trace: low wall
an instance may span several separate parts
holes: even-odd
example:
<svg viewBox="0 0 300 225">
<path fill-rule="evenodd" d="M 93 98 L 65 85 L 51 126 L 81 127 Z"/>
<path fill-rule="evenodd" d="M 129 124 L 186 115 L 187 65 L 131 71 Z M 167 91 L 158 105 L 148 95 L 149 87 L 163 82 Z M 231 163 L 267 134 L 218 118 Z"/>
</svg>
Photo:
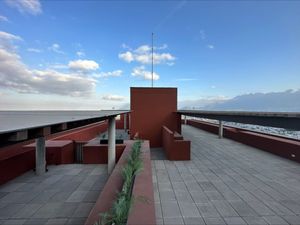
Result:
<svg viewBox="0 0 300 225">
<path fill-rule="evenodd" d="M 223 135 L 224 137 L 229 138 L 241 143 L 269 152 L 294 161 L 300 162 L 300 141 L 294 139 L 276 136 L 277 135 L 266 134 L 258 132 L 224 126 Z M 204 130 L 213 133 L 218 134 L 218 125 L 205 122 L 192 120 L 188 120 L 187 124 Z"/>
<path fill-rule="evenodd" d="M 144 141 L 142 145 L 142 157 L 144 164 L 144 168 L 142 172 L 136 176 L 132 193 L 135 197 L 142 196 L 148 199 L 147 203 L 136 200 L 129 216 L 127 224 L 130 225 L 139 225 L 143 224 L 148 225 L 156 225 L 155 219 L 154 196 L 152 178 L 151 165 L 150 150 L 148 141 Z M 101 193 L 89 215 L 84 225 L 93 225 L 100 218 L 99 214 L 108 211 L 111 207 L 117 196 L 117 191 L 120 191 L 123 185 L 123 180 L 121 175 L 121 171 L 123 167 L 126 163 L 128 155 L 130 152 L 134 141 L 125 141 L 126 146 L 121 156 L 112 173 L 109 177 Z"/>
<path fill-rule="evenodd" d="M 97 135 L 106 131 L 108 127 L 108 125 L 106 121 L 102 121 L 100 122 L 99 122 L 88 125 L 70 130 L 51 135 L 48 137 L 47 138 L 47 139 L 56 140 L 71 140 L 80 142 L 84 141 L 88 141 L 96 137 Z"/>
<path fill-rule="evenodd" d="M 86 164 L 107 164 L 108 160 L 108 146 L 107 144 L 103 144 L 92 142 L 93 143 L 88 143 L 83 146 L 83 163 Z M 116 144 L 116 162 L 119 160 L 126 146 L 125 144 Z"/>
<path fill-rule="evenodd" d="M 165 151 L 168 160 L 190 160 L 190 141 L 188 140 L 183 140 L 178 134 L 174 135 L 174 133 L 169 129 L 165 126 L 163 126 L 162 129 L 162 136 L 163 148 Z"/>
<path fill-rule="evenodd" d="M 151 159 L 149 141 L 144 141 L 142 145 L 142 150 L 143 170 L 135 179 L 132 193 L 135 199 L 137 199 L 140 197 L 145 198 L 148 202 L 144 202 L 140 200 L 135 200 L 132 210 L 129 215 L 127 225 L 156 225 L 155 206 L 153 186 L 152 176 Z"/>
<path fill-rule="evenodd" d="M 47 165 L 51 165 L 66 164 L 74 163 L 74 152 L 73 141 L 69 140 L 60 140 L 52 141 L 54 140 L 49 140 L 45 142 L 46 152 L 46 159 Z M 27 151 L 31 151 L 35 153 L 35 147 L 36 145 L 37 144 L 33 143 L 22 147 Z"/>
</svg>

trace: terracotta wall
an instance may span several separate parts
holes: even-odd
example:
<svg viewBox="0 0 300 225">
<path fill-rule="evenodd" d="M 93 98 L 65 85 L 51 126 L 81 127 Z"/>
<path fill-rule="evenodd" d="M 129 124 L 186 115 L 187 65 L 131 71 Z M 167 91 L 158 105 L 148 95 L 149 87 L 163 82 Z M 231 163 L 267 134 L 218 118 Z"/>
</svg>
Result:
<svg viewBox="0 0 300 225">
<path fill-rule="evenodd" d="M 181 123 L 180 116 L 176 113 L 177 109 L 177 88 L 137 88 L 133 87 L 130 89 L 131 97 L 131 114 L 130 125 L 131 129 L 130 131 L 132 135 L 138 132 L 140 138 L 145 139 L 150 141 L 150 147 L 162 147 L 162 126 L 166 126 L 173 131 L 181 132 Z"/>
<path fill-rule="evenodd" d="M 182 136 L 174 136 L 174 133 L 166 127 L 164 125 L 162 128 L 163 146 L 163 148 L 167 156 L 168 161 L 169 160 L 190 160 L 190 141 L 188 140 L 183 140 Z"/>
</svg>

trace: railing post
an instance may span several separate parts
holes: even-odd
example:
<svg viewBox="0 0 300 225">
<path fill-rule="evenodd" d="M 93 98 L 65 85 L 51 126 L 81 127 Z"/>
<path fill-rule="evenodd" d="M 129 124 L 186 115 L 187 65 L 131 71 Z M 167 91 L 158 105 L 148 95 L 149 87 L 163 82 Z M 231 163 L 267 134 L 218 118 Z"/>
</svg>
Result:
<svg viewBox="0 0 300 225">
<path fill-rule="evenodd" d="M 36 165 L 35 169 L 36 171 L 36 175 L 43 175 L 45 173 L 46 169 L 46 160 L 45 143 L 45 137 L 43 136 L 36 138 L 36 149 L 35 153 L 36 159 Z"/>
<path fill-rule="evenodd" d="M 126 133 L 127 127 L 127 114 L 125 114 L 127 113 L 123 114 L 124 124 L 124 130 Z"/>
<path fill-rule="evenodd" d="M 184 119 L 184 123 L 186 126 L 187 122 L 187 116 L 185 114 Z"/>
<path fill-rule="evenodd" d="M 219 120 L 219 138 L 221 139 L 223 136 L 223 121 Z"/>
<path fill-rule="evenodd" d="M 108 120 L 108 174 L 112 174 L 111 173 L 115 165 L 115 158 L 116 154 L 115 143 L 115 138 L 116 126 L 115 117 L 110 117 Z"/>
</svg>

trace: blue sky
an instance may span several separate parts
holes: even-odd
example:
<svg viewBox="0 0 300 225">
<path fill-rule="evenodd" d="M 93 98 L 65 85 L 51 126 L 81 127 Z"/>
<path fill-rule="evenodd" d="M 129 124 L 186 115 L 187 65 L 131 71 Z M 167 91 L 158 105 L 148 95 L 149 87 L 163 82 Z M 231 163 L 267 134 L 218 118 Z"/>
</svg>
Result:
<svg viewBox="0 0 300 225">
<path fill-rule="evenodd" d="M 179 101 L 197 100 L 199 99 L 215 101 L 230 98 L 247 93 L 284 91 L 288 89 L 300 89 L 300 2 L 254 1 L 225 2 L 217 1 L 208 2 L 204 1 L 49 1 L 27 0 L 5 0 L 0 3 L 0 109 L 84 109 L 117 108 L 129 102 L 129 86 L 151 86 L 151 66 L 151 32 L 154 32 L 155 59 L 154 72 L 155 77 L 154 86 L 165 86 L 178 87 Z"/>
</svg>

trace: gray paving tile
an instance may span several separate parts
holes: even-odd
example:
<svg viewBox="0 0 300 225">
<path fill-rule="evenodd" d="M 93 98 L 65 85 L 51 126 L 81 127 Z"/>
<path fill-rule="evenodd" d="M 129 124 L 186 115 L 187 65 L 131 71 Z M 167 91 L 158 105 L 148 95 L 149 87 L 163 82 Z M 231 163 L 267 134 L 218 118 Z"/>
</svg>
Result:
<svg viewBox="0 0 300 225">
<path fill-rule="evenodd" d="M 281 217 L 289 223 L 289 224 L 294 225 L 299 225 L 300 223 L 300 216 L 299 216 L 293 215 L 295 216 L 283 216 Z"/>
<path fill-rule="evenodd" d="M 76 210 L 74 211 L 73 216 L 74 217 L 87 217 L 89 214 L 91 210 L 94 205 L 93 203 L 79 203 L 79 204 Z"/>
<path fill-rule="evenodd" d="M 221 215 L 224 217 L 231 217 L 240 216 L 237 213 L 230 204 L 226 201 L 212 201 L 213 204 L 217 210 L 220 214 Z"/>
<path fill-rule="evenodd" d="M 242 201 L 234 201 L 230 202 L 230 204 L 235 210 L 238 214 L 240 216 L 257 216 L 257 213 L 246 203 Z"/>
<path fill-rule="evenodd" d="M 202 217 L 219 217 L 220 215 L 213 205 L 210 203 L 203 203 L 199 204 L 196 204 L 199 211 Z"/>
<path fill-rule="evenodd" d="M 40 207 L 41 209 L 42 204 L 26 204 L 26 206 L 19 210 L 17 210 L 19 211 L 10 217 L 14 218 L 30 218 Z"/>
<path fill-rule="evenodd" d="M 265 221 L 268 221 L 266 222 L 270 225 L 288 225 L 288 224 L 285 220 L 278 216 L 265 216 L 263 217 Z"/>
<path fill-rule="evenodd" d="M 194 202 L 189 192 L 187 191 L 175 191 L 176 200 L 179 202 L 185 202 L 192 203 Z"/>
<path fill-rule="evenodd" d="M 207 196 L 206 196 L 204 192 L 201 192 L 191 191 L 190 194 L 192 198 L 194 203 L 206 203 L 210 202 L 210 201 Z"/>
<path fill-rule="evenodd" d="M 83 218 L 74 218 L 68 219 L 67 223 L 65 224 L 72 225 L 83 225 L 85 222 L 86 218 L 85 217 Z"/>
<path fill-rule="evenodd" d="M 164 224 L 167 225 L 184 225 L 184 223 L 183 218 L 179 217 L 175 218 L 163 218 Z"/>
<path fill-rule="evenodd" d="M 58 218 L 54 219 L 49 219 L 46 224 L 47 225 L 65 225 L 67 223 L 68 219 L 66 218 Z"/>
<path fill-rule="evenodd" d="M 246 222 L 240 217 L 224 217 L 224 219 L 227 225 L 246 225 Z"/>
<path fill-rule="evenodd" d="M 49 203 L 45 204 L 40 208 L 33 214 L 32 218 L 55 218 L 58 211 L 61 208 L 62 204 L 63 203 Z"/>
<path fill-rule="evenodd" d="M 0 219 L 9 219 L 11 217 L 24 207 L 25 207 L 25 204 L 18 204 L 10 203 L 6 205 L 4 206 L 6 207 L 1 208 L 0 213 Z"/>
<path fill-rule="evenodd" d="M 264 216 L 275 215 L 275 212 L 271 210 L 271 209 L 261 202 L 259 201 L 248 201 L 247 204 L 250 205 L 253 210 L 259 215 Z"/>
<path fill-rule="evenodd" d="M 67 202 L 82 202 L 84 198 L 88 192 L 89 191 L 76 190 L 76 191 L 72 193 L 66 201 Z"/>
<path fill-rule="evenodd" d="M 162 214 L 161 204 L 157 203 L 155 203 L 155 212 L 156 218 L 162 218 L 163 217 Z"/>
<path fill-rule="evenodd" d="M 10 219 L 5 221 L 1 224 L 6 225 L 22 225 L 27 221 L 23 219 Z"/>
<path fill-rule="evenodd" d="M 183 217 L 185 225 L 203 225 L 201 224 L 205 225 L 205 223 L 202 217 Z"/>
<path fill-rule="evenodd" d="M 40 219 L 32 218 L 30 219 L 29 219 L 23 224 L 26 225 L 45 225 L 47 223 L 48 219 L 44 219 L 38 218 Z"/>
<path fill-rule="evenodd" d="M 179 202 L 179 207 L 181 211 L 182 216 L 187 217 L 200 217 L 200 215 L 197 207 L 195 203 L 189 203 L 183 202 Z"/>
<path fill-rule="evenodd" d="M 248 223 L 246 224 L 253 225 L 265 225 L 269 224 L 262 218 L 264 217 L 241 217 Z"/>
<path fill-rule="evenodd" d="M 176 201 L 172 202 L 162 202 L 161 207 L 162 205 L 162 210 L 163 218 L 164 218 L 181 217 L 181 213 L 177 202 Z"/>
<path fill-rule="evenodd" d="M 164 223 L 163 218 L 156 218 L 156 225 L 164 225 Z"/>
<path fill-rule="evenodd" d="M 174 190 L 170 190 L 166 189 L 168 190 L 163 190 L 159 191 L 160 200 L 161 202 L 168 201 L 176 201 L 175 193 L 172 191 Z"/>
<path fill-rule="evenodd" d="M 26 184 L 27 183 L 22 183 L 11 181 L 5 184 L 0 186 L 0 192 L 13 192 L 15 191 L 22 186 Z"/>
<path fill-rule="evenodd" d="M 203 218 L 206 224 L 207 225 L 222 225 L 226 224 L 223 218 L 221 217 L 205 217 Z"/>
</svg>

